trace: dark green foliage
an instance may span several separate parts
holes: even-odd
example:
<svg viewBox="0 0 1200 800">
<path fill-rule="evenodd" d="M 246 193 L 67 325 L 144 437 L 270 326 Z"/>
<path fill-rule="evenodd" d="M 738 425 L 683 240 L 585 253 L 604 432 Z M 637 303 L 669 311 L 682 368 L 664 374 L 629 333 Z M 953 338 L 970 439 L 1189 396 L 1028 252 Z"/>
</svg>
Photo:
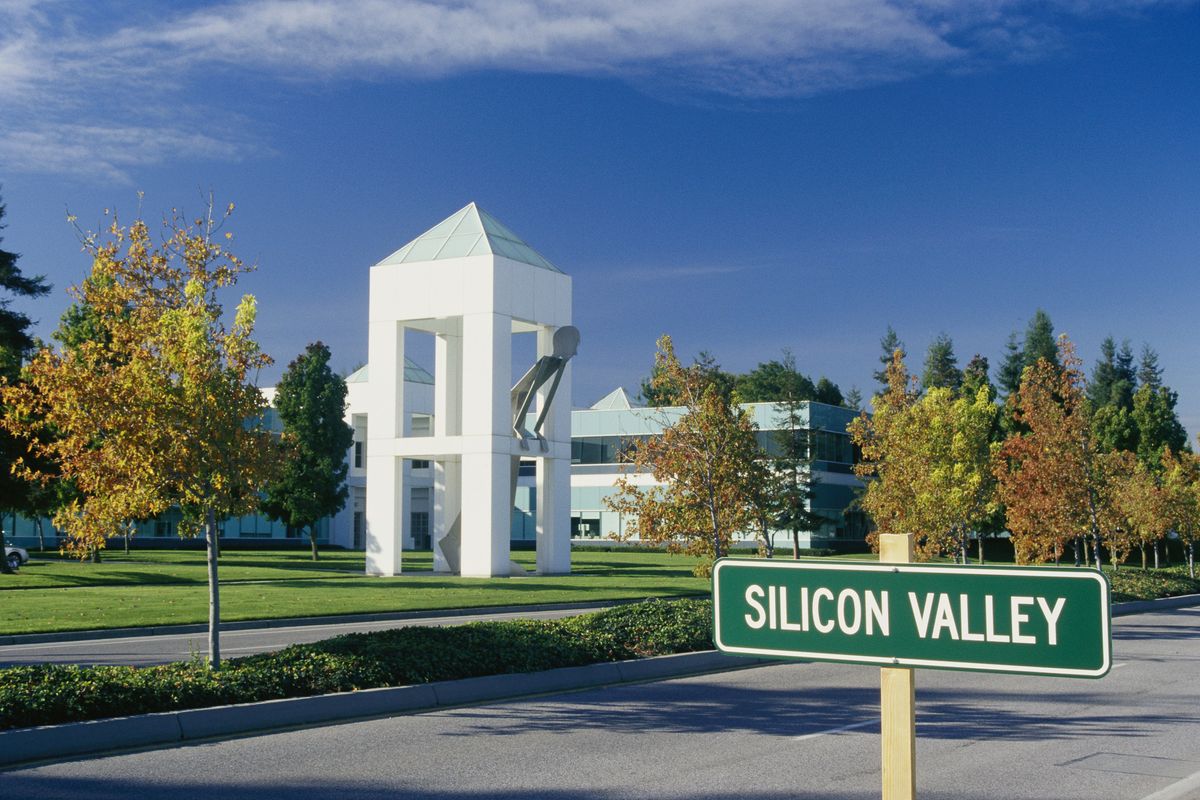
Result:
<svg viewBox="0 0 1200 800">
<path fill-rule="evenodd" d="M 994 401 L 997 396 L 997 390 L 990 380 L 989 373 L 990 369 L 988 359 L 980 354 L 976 354 L 963 370 L 961 392 L 964 397 L 975 397 L 981 387 L 988 387 L 988 397 Z"/>
<path fill-rule="evenodd" d="M 47 294 L 51 288 L 43 276 L 25 277 L 17 263 L 20 255 L 0 248 L 0 288 L 4 293 L 0 298 L 0 375 L 10 381 L 17 378 L 25 357 L 33 346 L 34 342 L 29 332 L 32 321 L 27 315 L 10 309 L 13 297 L 34 298 Z M 2 223 L 7 207 L 0 202 L 0 231 L 5 227 Z"/>
<path fill-rule="evenodd" d="M 904 345 L 891 325 L 888 325 L 886 333 L 880 340 L 881 352 L 879 359 L 882 367 L 872 374 L 879 385 L 878 394 L 886 393 L 888 387 L 887 376 L 887 368 L 892 363 L 895 351 L 899 350 L 906 356 Z"/>
<path fill-rule="evenodd" d="M 1137 441 L 1136 454 L 1141 461 L 1156 470 L 1160 467 L 1163 448 L 1168 447 L 1174 452 L 1179 452 L 1187 447 L 1187 435 L 1175 411 L 1177 394 L 1166 386 L 1145 384 L 1134 394 L 1132 418 L 1137 430 Z"/>
<path fill-rule="evenodd" d="M 1141 357 L 1137 377 L 1138 386 L 1148 386 L 1156 389 L 1162 386 L 1162 370 L 1158 363 L 1158 354 L 1149 344 L 1144 344 L 1141 353 Z"/>
<path fill-rule="evenodd" d="M 844 399 L 840 390 L 832 381 L 823 376 L 817 381 L 815 394 L 813 399 L 818 402 L 830 405 L 839 406 L 843 404 Z"/>
<path fill-rule="evenodd" d="M 284 460 L 278 476 L 268 485 L 262 507 L 267 514 L 293 528 L 309 528 L 314 557 L 317 551 L 315 525 L 320 519 L 335 514 L 344 506 L 349 492 L 345 482 L 348 471 L 347 452 L 353 441 L 353 429 L 344 422 L 346 382 L 329 368 L 330 351 L 322 342 L 315 342 L 292 362 L 278 385 L 274 403 L 283 424 L 282 440 Z"/>
<path fill-rule="evenodd" d="M 782 361 L 773 360 L 761 363 L 753 370 L 738 377 L 735 385 L 739 402 L 772 402 L 789 398 L 799 401 L 816 399 L 817 387 L 810 378 L 798 371 L 793 354 L 785 350 Z"/>
<path fill-rule="evenodd" d="M 1021 350 L 1018 344 L 1017 332 L 1013 331 L 1005 343 L 1005 354 L 997 375 L 999 385 L 1005 396 L 1012 395 L 1018 390 L 1023 372 L 1024 366 Z"/>
<path fill-rule="evenodd" d="M 843 401 L 843 406 L 854 411 L 861 411 L 863 397 L 861 392 L 857 386 L 852 386 L 846 394 Z"/>
<path fill-rule="evenodd" d="M 448 627 L 411 627 L 368 633 L 350 634 L 311 644 L 292 645 L 282 651 L 226 661 L 221 671 L 211 671 L 200 661 L 142 668 L 133 667 L 23 666 L 0 670 L 0 729 L 293 697 L 509 673 L 517 673 L 656 655 L 712 649 L 712 602 L 705 600 L 647 601 L 566 619 L 541 621 L 480 622 Z"/>
<path fill-rule="evenodd" d="M 1113 404 L 1106 404 L 1095 409 L 1092 418 L 1092 430 L 1096 449 L 1100 452 L 1127 451 L 1136 452 L 1138 443 L 1138 429 L 1131 412 L 1121 405 Z"/>
<path fill-rule="evenodd" d="M 1093 407 L 1097 409 L 1112 402 L 1114 387 L 1118 380 L 1118 374 L 1116 360 L 1116 345 L 1113 337 L 1107 336 L 1101 344 L 1101 356 L 1093 367 L 1092 374 L 1087 389 L 1088 397 Z"/>
<path fill-rule="evenodd" d="M 651 407 L 678 406 L 686 403 L 681 395 L 682 387 L 671 386 L 668 381 L 655 381 L 660 368 L 656 365 L 652 370 L 651 375 L 642 380 L 639 392 L 641 401 Z M 712 384 L 723 398 L 728 399 L 732 396 L 738 376 L 721 369 L 714 356 L 707 351 L 701 351 L 692 364 L 702 372 L 706 380 Z"/>
<path fill-rule="evenodd" d="M 1022 361 L 1024 366 L 1031 366 L 1039 359 L 1044 359 L 1053 365 L 1058 365 L 1058 350 L 1052 322 L 1048 314 L 1043 309 L 1038 309 L 1028 323 L 1022 347 Z"/>
<path fill-rule="evenodd" d="M 17 262 L 19 255 L 0 248 L 0 349 L 0 380 L 11 383 L 19 380 L 23 364 L 35 343 L 28 329 L 34 322 L 26 315 L 10 308 L 13 297 L 34 298 L 47 294 L 51 288 L 43 276 L 27 277 L 22 274 Z M 14 474 L 9 468 L 26 451 L 27 445 L 8 431 L 0 430 L 0 510 L 10 512 L 28 510 L 32 485 Z M 2 222 L 7 207 L 0 202 L 0 231 L 5 227 Z M 11 572 L 5 559 L 0 562 L 0 573 Z M 4 535 L 0 528 L 0 556 L 4 551 Z"/>
<path fill-rule="evenodd" d="M 943 332 L 932 341 L 928 348 L 921 380 L 922 386 L 925 390 L 933 388 L 945 388 L 956 392 L 963 383 L 963 373 L 958 367 L 951 337 Z"/>
</svg>

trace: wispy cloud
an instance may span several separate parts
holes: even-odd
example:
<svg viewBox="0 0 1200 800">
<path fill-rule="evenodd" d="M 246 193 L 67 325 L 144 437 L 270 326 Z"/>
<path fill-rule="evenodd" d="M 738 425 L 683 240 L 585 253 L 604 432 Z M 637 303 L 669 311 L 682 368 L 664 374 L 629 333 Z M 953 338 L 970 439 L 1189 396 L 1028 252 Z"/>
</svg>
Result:
<svg viewBox="0 0 1200 800">
<path fill-rule="evenodd" d="M 0 102 L 18 111 L 0 119 L 0 156 L 23 155 L 22 168 L 59 171 L 90 156 L 103 163 L 101 173 L 120 174 L 138 159 L 161 160 L 165 151 L 196 146 L 180 127 L 142 118 L 146 106 L 160 106 L 195 87 L 214 71 L 289 81 L 410 79 L 484 69 L 617 77 L 646 87 L 669 87 L 689 93 L 753 99 L 798 97 L 897 80 L 924 73 L 1041 57 L 1063 46 L 1065 25 L 1086 16 L 1143 10 L 1154 0 L 977 0 L 971 3 L 942 0 L 517 0 L 341 0 L 241 0 L 164 15 L 162 4 L 77 5 L 54 0 L 0 0 Z M 198 155 L 211 158 L 247 152 L 248 135 L 239 140 L 205 130 Z M 121 158 L 104 150 L 123 135 L 141 140 L 143 147 Z M 120 118 L 125 134 L 91 138 L 104 119 Z M 107 115 L 94 108 L 97 96 L 104 99 Z"/>
<path fill-rule="evenodd" d="M 610 269 L 605 270 L 606 279 L 649 281 L 668 280 L 686 278 L 696 278 L 740 273 L 755 269 L 749 266 L 698 265 L 692 266 L 658 267 L 637 267 Z"/>
</svg>

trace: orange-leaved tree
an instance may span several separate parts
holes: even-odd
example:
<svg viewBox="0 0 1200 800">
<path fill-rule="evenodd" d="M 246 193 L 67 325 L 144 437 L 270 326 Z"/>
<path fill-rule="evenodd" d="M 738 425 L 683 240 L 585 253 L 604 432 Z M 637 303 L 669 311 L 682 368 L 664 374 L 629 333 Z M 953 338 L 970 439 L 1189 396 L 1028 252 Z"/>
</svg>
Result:
<svg viewBox="0 0 1200 800">
<path fill-rule="evenodd" d="M 615 481 L 617 492 L 604 500 L 609 509 L 636 517 L 635 529 L 643 541 L 666 544 L 673 551 L 683 551 L 704 559 L 696 568 L 696 575 L 708 575 L 713 559 L 726 555 L 736 533 L 749 529 L 760 515 L 754 506 L 755 486 L 767 483 L 768 475 L 749 415 L 730 400 L 712 376 L 710 367 L 704 363 L 685 367 L 678 361 L 670 336 L 660 337 L 652 379 L 655 389 L 671 391 L 681 407 L 677 413 L 667 409 L 660 411 L 663 433 L 641 441 L 625 456 L 634 473 L 651 474 L 655 484 L 641 485 L 632 474 L 624 474 Z M 624 538 L 629 530 L 613 532 L 616 537 Z"/>
<path fill-rule="evenodd" d="M 1079 360 L 1068 337 L 1059 336 L 1059 366 L 1041 358 L 1025 368 L 1018 391 L 1008 398 L 1017 430 L 1003 442 L 994 464 L 999 496 L 1004 505 L 1018 561 L 1059 560 L 1067 543 L 1091 533 L 1099 560 L 1099 546 L 1111 524 L 1111 491 L 1105 478 L 1107 470 L 1094 451 L 1088 403 L 1084 391 L 1084 380 Z"/>
<path fill-rule="evenodd" d="M 156 245 L 148 225 L 140 218 L 125 228 L 113 217 L 106 235 L 85 235 L 83 242 L 92 259 L 91 275 L 71 291 L 77 303 L 88 309 L 98 334 L 60 350 L 42 349 L 28 366 L 28 383 L 5 390 L 9 425 L 36 424 L 53 428 L 54 437 L 33 437 L 33 456 L 48 457 L 79 490 L 79 496 L 56 515 L 56 522 L 68 535 L 71 548 L 80 553 L 101 547 L 130 520 L 151 518 L 174 506 L 182 511 L 181 535 L 205 535 L 208 552 L 210 666 L 219 667 L 218 521 L 256 509 L 259 492 L 276 465 L 276 449 L 269 433 L 261 424 L 265 403 L 252 379 L 270 361 L 253 339 L 256 308 L 253 296 L 243 296 L 231 323 L 226 324 L 218 295 L 248 268 L 214 236 L 233 208 L 215 217 L 210 199 L 206 215 L 189 225 L 176 211 L 164 221 L 164 241 Z M 38 478 L 32 457 L 23 464 L 30 477 Z"/>
</svg>

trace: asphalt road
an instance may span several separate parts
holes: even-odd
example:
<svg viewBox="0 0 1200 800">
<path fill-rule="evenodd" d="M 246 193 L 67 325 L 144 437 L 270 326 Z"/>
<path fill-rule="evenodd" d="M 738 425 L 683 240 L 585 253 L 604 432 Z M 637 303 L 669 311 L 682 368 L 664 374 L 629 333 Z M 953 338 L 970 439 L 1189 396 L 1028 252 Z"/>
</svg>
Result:
<svg viewBox="0 0 1200 800">
<path fill-rule="evenodd" d="M 183 634 L 160 634 L 46 643 L 17 644 L 0 646 L 0 667 L 37 663 L 147 665 L 189 660 L 194 654 L 207 654 L 207 633 L 187 633 Z M 228 630 L 221 633 L 221 652 L 224 659 L 281 649 L 291 644 L 318 641 L 347 633 L 389 629 L 417 625 L 427 626 L 456 625 L 472 621 L 522 619 L 550 619 L 574 615 L 606 607 L 603 603 L 594 607 L 559 610 L 524 610 L 509 612 L 448 615 L 433 612 L 428 616 L 414 618 Z"/>
<path fill-rule="evenodd" d="M 368 721 L 53 764 L 9 772 L 0 776 L 3 797 L 117 800 L 212 796 L 230 800 L 284 800 L 325 798 L 475 800 L 514 798 L 545 800 L 630 798 L 862 800 L 879 797 L 878 669 L 840 665 L 792 664 Z M 1164 796 L 1200 798 L 1200 609 L 1191 608 L 1115 620 L 1115 669 L 1098 681 L 933 671 L 918 671 L 918 795 L 924 800 L 1137 800 L 1165 790 Z"/>
</svg>

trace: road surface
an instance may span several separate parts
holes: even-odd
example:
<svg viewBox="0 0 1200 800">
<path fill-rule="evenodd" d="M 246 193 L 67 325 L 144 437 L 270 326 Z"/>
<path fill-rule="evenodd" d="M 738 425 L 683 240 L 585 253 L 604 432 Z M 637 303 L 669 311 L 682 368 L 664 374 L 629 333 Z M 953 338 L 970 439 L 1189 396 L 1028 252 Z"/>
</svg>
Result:
<svg viewBox="0 0 1200 800">
<path fill-rule="evenodd" d="M 0 794 L 6 797 L 110 800 L 220 797 L 224 800 L 284 800 L 328 798 L 467 800 L 607 800 L 611 798 L 864 800 L 879 797 L 878 669 L 834 664 L 787 664 L 647 684 L 612 687 L 559 695 L 43 765 L 0 774 Z M 1139 800 L 1162 790 L 1175 799 L 1200 796 L 1200 609 L 1192 608 L 1114 620 L 1114 670 L 1101 681 L 918 670 L 918 784 L 921 800 Z"/>
</svg>

